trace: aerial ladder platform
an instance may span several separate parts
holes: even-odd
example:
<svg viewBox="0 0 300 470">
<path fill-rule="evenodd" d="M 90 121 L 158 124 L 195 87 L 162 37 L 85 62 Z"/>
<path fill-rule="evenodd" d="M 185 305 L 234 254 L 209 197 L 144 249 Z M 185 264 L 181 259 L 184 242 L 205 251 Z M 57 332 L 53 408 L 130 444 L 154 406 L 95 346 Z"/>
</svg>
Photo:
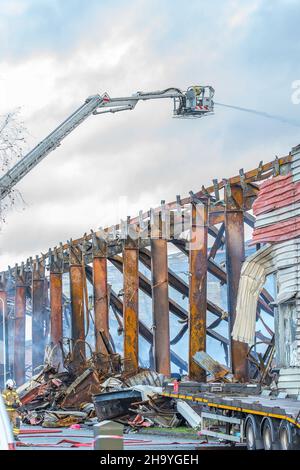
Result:
<svg viewBox="0 0 300 470">
<path fill-rule="evenodd" d="M 28 173 L 46 157 L 49 153 L 53 151 L 61 144 L 62 140 L 66 137 L 91 115 L 96 115 L 108 113 L 115 113 L 123 111 L 133 110 L 138 102 L 159 99 L 172 99 L 174 103 L 173 116 L 177 118 L 198 118 L 213 113 L 214 107 L 213 97 L 214 95 L 214 89 L 210 86 L 191 86 L 186 91 L 182 91 L 178 88 L 168 88 L 162 91 L 144 92 L 140 91 L 129 97 L 111 97 L 106 93 L 93 95 L 87 98 L 83 104 L 37 145 L 0 178 L 0 200 L 6 197 L 14 186 Z"/>
</svg>

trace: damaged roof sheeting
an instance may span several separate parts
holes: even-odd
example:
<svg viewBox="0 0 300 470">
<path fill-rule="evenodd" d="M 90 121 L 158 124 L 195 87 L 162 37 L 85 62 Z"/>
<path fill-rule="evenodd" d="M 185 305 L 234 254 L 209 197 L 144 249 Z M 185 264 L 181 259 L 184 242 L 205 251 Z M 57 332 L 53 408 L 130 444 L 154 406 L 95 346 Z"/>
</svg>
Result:
<svg viewBox="0 0 300 470">
<path fill-rule="evenodd" d="M 259 195 L 253 205 L 253 212 L 256 217 L 252 243 L 266 242 L 279 242 L 293 239 L 300 236 L 300 146 L 293 149 L 291 153 L 292 157 L 289 174 L 276 176 L 271 179 L 264 182 L 260 187 Z"/>
<path fill-rule="evenodd" d="M 252 243 L 269 243 L 247 258 L 242 267 L 237 300 L 236 316 L 232 334 L 233 339 L 253 345 L 255 340 L 255 326 L 258 298 L 266 279 L 267 275 L 276 272 L 277 276 L 277 296 L 276 301 L 278 305 L 300 295 L 300 268 L 299 264 L 300 254 L 300 145 L 292 149 L 290 169 L 289 174 L 276 176 L 262 184 L 257 198 L 253 205 L 253 212 L 256 217 Z M 296 310 L 300 319 L 300 311 Z"/>
<path fill-rule="evenodd" d="M 194 362 L 195 362 L 209 374 L 207 381 L 214 380 L 221 380 L 225 382 L 229 382 L 232 381 L 232 375 L 229 369 L 213 359 L 211 356 L 204 351 L 198 351 L 193 357 Z"/>
<path fill-rule="evenodd" d="M 276 271 L 277 273 L 277 292 L 276 303 L 280 304 L 296 296 L 300 289 L 300 268 L 299 264 L 300 254 L 300 238 L 281 243 L 265 246 L 252 255 L 247 258 L 242 267 L 241 275 L 237 300 L 236 317 L 232 334 L 233 338 L 239 341 L 245 342 L 251 345 L 255 343 L 255 324 L 258 298 L 266 279 L 266 276 Z"/>
</svg>

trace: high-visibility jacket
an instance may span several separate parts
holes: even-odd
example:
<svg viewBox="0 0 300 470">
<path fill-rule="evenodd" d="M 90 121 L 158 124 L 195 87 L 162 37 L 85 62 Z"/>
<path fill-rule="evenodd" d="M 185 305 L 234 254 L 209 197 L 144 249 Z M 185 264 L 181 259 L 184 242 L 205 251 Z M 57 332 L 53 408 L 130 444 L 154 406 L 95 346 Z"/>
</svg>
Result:
<svg viewBox="0 0 300 470">
<path fill-rule="evenodd" d="M 11 390 L 7 389 L 2 392 L 2 396 L 4 400 L 7 410 L 8 411 L 12 411 L 14 410 L 21 405 L 21 401 L 20 401 L 18 393 L 17 394 L 16 390 Z"/>
</svg>

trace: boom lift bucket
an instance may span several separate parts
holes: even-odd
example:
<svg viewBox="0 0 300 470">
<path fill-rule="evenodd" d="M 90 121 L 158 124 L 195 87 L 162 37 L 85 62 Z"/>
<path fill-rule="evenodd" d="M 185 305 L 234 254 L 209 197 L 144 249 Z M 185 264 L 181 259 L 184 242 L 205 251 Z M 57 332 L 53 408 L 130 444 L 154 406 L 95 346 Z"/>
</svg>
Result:
<svg viewBox="0 0 300 470">
<path fill-rule="evenodd" d="M 174 117 L 188 118 L 195 117 L 201 117 L 208 114 L 213 114 L 214 108 L 213 95 L 214 97 L 214 89 L 210 86 L 197 86 L 199 85 L 189 87 L 182 97 L 175 97 L 174 100 L 174 112 L 173 110 Z"/>
</svg>

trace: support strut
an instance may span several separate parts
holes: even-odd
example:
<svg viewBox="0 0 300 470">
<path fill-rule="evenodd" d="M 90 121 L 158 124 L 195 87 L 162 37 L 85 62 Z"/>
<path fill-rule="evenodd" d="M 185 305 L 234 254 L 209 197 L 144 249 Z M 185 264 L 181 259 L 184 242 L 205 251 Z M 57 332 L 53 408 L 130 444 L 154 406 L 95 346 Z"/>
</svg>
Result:
<svg viewBox="0 0 300 470">
<path fill-rule="evenodd" d="M 127 238 L 123 246 L 123 286 L 124 294 L 123 307 L 124 329 L 124 367 L 126 372 L 136 372 L 138 369 L 138 336 L 139 332 L 138 325 L 138 292 L 139 284 L 138 261 L 138 242 L 129 238 Z"/>
<path fill-rule="evenodd" d="M 15 302 L 15 324 L 14 347 L 14 376 L 17 386 L 22 385 L 25 381 L 25 336 L 26 302 L 26 282 L 24 268 L 23 264 L 20 268 L 16 264 L 16 279 Z"/>
<path fill-rule="evenodd" d="M 246 344 L 232 339 L 231 335 L 236 315 L 236 305 L 239 282 L 242 264 L 245 258 L 244 237 L 244 225 L 243 202 L 243 190 L 238 186 L 226 187 L 224 191 L 225 193 L 225 226 L 226 248 L 227 293 L 229 321 L 229 330 L 231 349 L 231 364 L 233 373 L 239 381 L 247 381 L 248 377 L 248 365 L 247 356 L 248 348 Z"/>
<path fill-rule="evenodd" d="M 109 340 L 109 315 L 108 294 L 107 271 L 107 246 L 105 240 L 99 238 L 93 233 L 93 277 L 94 299 L 95 336 L 96 352 L 98 353 L 107 354 L 107 350 L 99 332 L 104 333 L 105 337 Z"/>
<path fill-rule="evenodd" d="M 192 204 L 192 227 L 189 254 L 190 278 L 189 299 L 190 307 L 189 330 L 189 376 L 191 380 L 206 381 L 206 374 L 204 370 L 198 366 L 193 359 L 196 352 L 206 350 L 206 321 L 207 299 L 207 256 L 208 218 L 208 203 L 206 198 L 203 203 L 200 202 Z"/>
</svg>

